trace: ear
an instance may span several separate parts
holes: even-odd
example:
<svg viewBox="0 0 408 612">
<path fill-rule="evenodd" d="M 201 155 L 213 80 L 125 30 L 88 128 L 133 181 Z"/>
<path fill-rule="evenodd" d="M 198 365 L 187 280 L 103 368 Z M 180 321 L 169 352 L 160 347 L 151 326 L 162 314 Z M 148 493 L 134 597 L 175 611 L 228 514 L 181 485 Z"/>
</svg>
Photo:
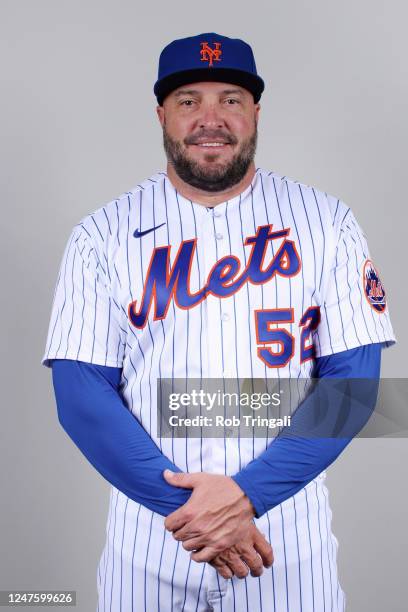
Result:
<svg viewBox="0 0 408 612">
<path fill-rule="evenodd" d="M 156 108 L 156 112 L 161 126 L 163 126 L 165 121 L 165 114 L 164 107 L 162 106 L 157 106 Z"/>
<path fill-rule="evenodd" d="M 256 123 L 258 123 L 259 117 L 259 115 L 261 107 L 259 103 L 258 103 L 256 104 L 255 105 L 255 119 Z"/>
</svg>

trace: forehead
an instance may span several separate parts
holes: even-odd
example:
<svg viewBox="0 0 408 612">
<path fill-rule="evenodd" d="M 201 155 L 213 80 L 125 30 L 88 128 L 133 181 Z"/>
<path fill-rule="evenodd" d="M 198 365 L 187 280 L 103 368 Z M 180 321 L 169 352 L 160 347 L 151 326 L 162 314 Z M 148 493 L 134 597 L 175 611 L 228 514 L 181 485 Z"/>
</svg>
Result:
<svg viewBox="0 0 408 612">
<path fill-rule="evenodd" d="M 205 81 L 183 85 L 174 90 L 170 95 L 177 97 L 184 95 L 192 94 L 204 96 L 205 95 L 238 94 L 242 96 L 253 96 L 249 91 L 235 84 L 220 82 L 212 82 L 214 81 L 206 82 Z"/>
</svg>

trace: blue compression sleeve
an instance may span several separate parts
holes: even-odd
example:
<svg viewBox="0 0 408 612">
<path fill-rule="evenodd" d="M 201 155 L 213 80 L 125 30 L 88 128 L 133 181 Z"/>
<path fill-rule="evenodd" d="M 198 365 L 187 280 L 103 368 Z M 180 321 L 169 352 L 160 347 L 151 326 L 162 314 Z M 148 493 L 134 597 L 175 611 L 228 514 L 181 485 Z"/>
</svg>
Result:
<svg viewBox="0 0 408 612">
<path fill-rule="evenodd" d="M 350 416 L 346 434 L 329 437 L 302 437 L 296 435 L 296 430 L 306 432 L 311 420 L 310 416 L 318 404 L 329 406 L 328 413 L 337 416 L 343 416 L 344 406 L 344 394 L 336 392 L 335 381 L 323 381 L 323 387 L 318 386 L 300 405 L 292 418 L 291 428 L 284 428 L 263 453 L 232 477 L 249 498 L 258 517 L 297 493 L 333 462 L 365 424 L 374 409 L 377 397 L 381 357 L 381 344 L 373 344 L 316 359 L 313 376 L 317 378 L 358 379 L 350 382 L 352 395 L 347 397 Z M 361 384 L 363 378 L 368 379 L 367 384 Z M 294 424 L 295 433 L 291 431 Z"/>
<path fill-rule="evenodd" d="M 143 427 L 125 406 L 118 391 L 121 377 L 121 368 L 110 367 L 69 360 L 54 360 L 52 364 L 53 383 L 56 397 L 59 421 L 67 433 L 94 467 L 112 484 L 131 499 L 164 516 L 176 510 L 189 499 L 192 491 L 169 485 L 163 478 L 163 472 L 166 468 L 177 472 L 181 471 L 163 454 Z"/>
</svg>

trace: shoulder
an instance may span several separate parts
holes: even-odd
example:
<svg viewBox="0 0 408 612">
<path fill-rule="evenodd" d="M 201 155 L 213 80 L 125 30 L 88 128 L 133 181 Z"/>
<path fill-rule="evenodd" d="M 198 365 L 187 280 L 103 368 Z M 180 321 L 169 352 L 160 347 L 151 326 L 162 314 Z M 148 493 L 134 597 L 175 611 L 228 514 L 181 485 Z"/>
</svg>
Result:
<svg viewBox="0 0 408 612">
<path fill-rule="evenodd" d="M 131 213 L 134 209 L 139 207 L 142 200 L 141 196 L 154 189 L 154 186 L 159 186 L 164 180 L 166 176 L 164 172 L 159 172 L 139 183 L 128 191 L 124 192 L 117 197 L 97 208 L 80 219 L 74 228 L 74 232 L 82 239 L 90 241 L 94 244 L 100 246 L 109 244 L 115 236 L 119 236 L 126 229 Z"/>
<path fill-rule="evenodd" d="M 277 197 L 284 197 L 290 200 L 292 207 L 296 207 L 296 203 L 307 213 L 314 214 L 316 210 L 325 228 L 333 229 L 335 233 L 339 232 L 345 219 L 351 214 L 351 209 L 341 198 L 315 186 L 300 181 L 273 171 L 267 171 L 263 169 L 258 169 L 261 179 L 263 183 L 269 183 L 273 188 Z"/>
</svg>

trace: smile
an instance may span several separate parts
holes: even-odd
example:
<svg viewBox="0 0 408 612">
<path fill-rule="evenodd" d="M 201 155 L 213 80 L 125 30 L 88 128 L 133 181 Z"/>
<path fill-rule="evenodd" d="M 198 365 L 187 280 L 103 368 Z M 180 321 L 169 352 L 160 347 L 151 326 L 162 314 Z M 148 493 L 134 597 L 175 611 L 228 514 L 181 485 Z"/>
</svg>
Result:
<svg viewBox="0 0 408 612">
<path fill-rule="evenodd" d="M 205 143 L 197 143 L 196 147 L 197 146 L 204 147 L 222 147 L 227 145 L 229 143 L 211 142 L 207 142 Z"/>
</svg>

